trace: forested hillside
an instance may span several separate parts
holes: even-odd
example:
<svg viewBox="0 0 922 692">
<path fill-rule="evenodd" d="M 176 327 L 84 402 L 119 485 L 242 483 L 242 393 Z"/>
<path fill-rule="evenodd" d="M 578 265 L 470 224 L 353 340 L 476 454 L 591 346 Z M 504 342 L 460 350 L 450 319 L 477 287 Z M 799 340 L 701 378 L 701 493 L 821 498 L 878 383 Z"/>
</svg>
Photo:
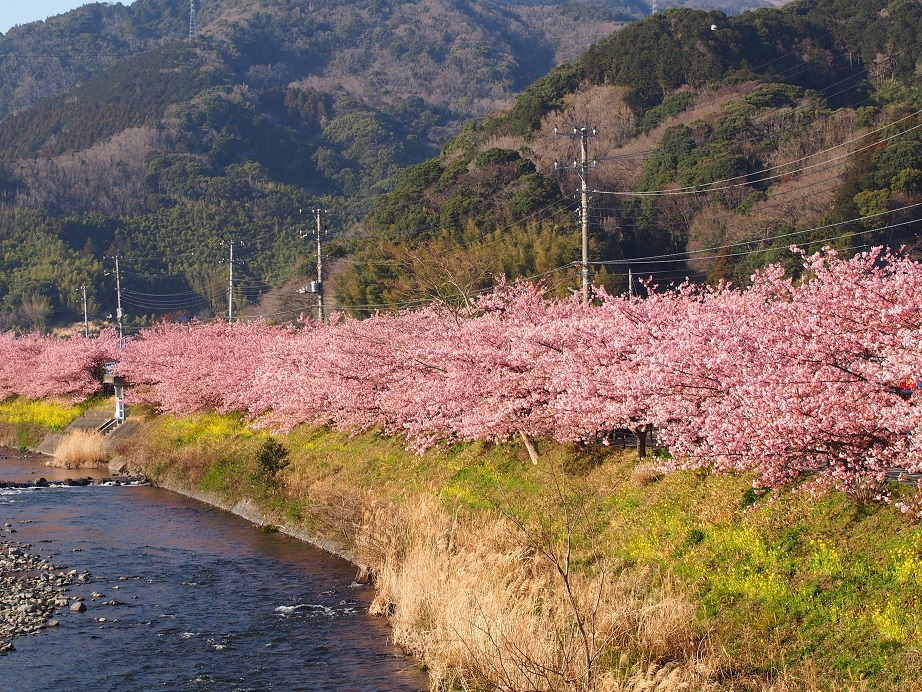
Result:
<svg viewBox="0 0 922 692">
<path fill-rule="evenodd" d="M 0 39 L 0 162 L 0 242 L 6 255 L 0 278 L 0 325 L 44 328 L 81 317 L 82 285 L 87 287 L 90 312 L 95 319 L 114 312 L 113 256 L 120 256 L 126 273 L 126 314 L 136 327 L 165 312 L 215 314 L 227 310 L 228 242 L 236 241 L 237 308 L 299 273 L 299 258 L 312 246 L 300 236 L 313 225 L 308 209 L 329 209 L 331 231 L 340 231 L 363 216 L 372 195 L 389 189 L 401 167 L 429 158 L 465 121 L 498 108 L 567 55 L 578 55 L 585 35 L 604 36 L 641 11 L 637 8 L 521 7 L 490 2 L 456 3 L 439 0 L 390 4 L 332 1 L 314 4 L 284 0 L 261 3 L 215 0 L 198 3 L 198 36 L 188 41 L 188 5 L 166 0 L 138 0 L 128 7 L 93 4 L 44 22 L 16 28 Z M 290 318 L 314 298 L 296 296 L 284 318 Z M 24 236 L 32 247 L 54 246 L 54 254 L 35 255 L 21 245 Z"/>
<path fill-rule="evenodd" d="M 471 15 L 482 14 L 515 42 L 522 25 L 535 32 L 527 38 L 531 54 L 516 56 L 537 63 L 549 46 L 559 60 L 573 58 L 611 30 L 605 23 L 638 20 L 650 14 L 651 4 L 642 0 L 568 1 L 503 0 L 485 7 L 480 3 L 354 3 L 281 0 L 258 4 L 239 0 L 197 0 L 197 26 L 201 35 L 232 40 L 239 54 L 253 48 L 263 57 L 252 64 L 287 69 L 287 57 L 312 55 L 326 69 L 317 76 L 340 80 L 345 76 L 372 86 L 382 86 L 382 73 L 388 77 L 387 89 L 398 88 L 407 71 L 393 68 L 406 53 L 421 59 L 408 70 L 420 74 L 429 58 L 437 63 L 448 57 L 458 60 L 480 59 L 481 65 L 489 71 L 483 31 L 467 31 Z M 189 3 L 184 0 L 135 0 L 127 7 L 119 3 L 90 3 L 68 13 L 11 29 L 0 42 L 0 117 L 68 89 L 118 61 L 188 37 Z M 659 0 L 659 10 L 678 5 L 720 9 L 730 14 L 780 3 L 763 0 L 727 0 L 680 2 Z M 380 64 L 382 53 L 397 58 L 390 66 Z M 446 37 L 455 39 L 446 46 Z"/>
<path fill-rule="evenodd" d="M 665 284 L 686 279 L 745 282 L 755 268 L 780 259 L 797 270 L 790 244 L 816 249 L 827 244 L 847 251 L 878 244 L 915 249 L 920 229 L 918 205 L 922 199 L 922 149 L 919 101 L 920 9 L 914 5 L 835 1 L 794 3 L 781 10 L 759 10 L 731 18 L 719 13 L 675 9 L 632 24 L 528 87 L 511 108 L 469 127 L 445 147 L 440 157 L 405 172 L 394 191 L 378 199 L 366 223 L 368 238 L 355 241 L 356 260 L 337 286 L 343 304 L 392 304 L 404 300 L 414 258 L 443 245 L 479 262 L 479 277 L 501 272 L 543 276 L 561 291 L 577 286 L 577 170 L 555 170 L 555 160 L 570 168 L 579 157 L 579 137 L 569 136 L 575 126 L 597 129 L 590 138 L 590 258 L 596 281 L 615 291 L 641 290 L 640 281 L 628 286 L 629 275 Z M 556 234 L 558 253 L 514 264 L 512 253 L 496 252 L 506 238 L 521 248 L 517 235 L 541 240 Z M 517 208 L 528 191 L 537 191 L 528 210 Z"/>
<path fill-rule="evenodd" d="M 788 245 L 915 245 L 922 170 L 917 76 L 920 12 L 917 5 L 848 0 L 812 1 L 729 16 L 720 11 L 674 9 L 624 25 L 646 8 L 427 0 L 397 4 L 266 2 L 215 0 L 201 3 L 197 40 L 187 41 L 188 16 L 163 0 L 138 0 L 129 7 L 96 5 L 0 36 L 0 192 L 0 326 L 44 329 L 82 318 L 82 286 L 97 326 L 115 311 L 114 256 L 120 256 L 127 324 L 135 329 L 166 313 L 178 317 L 226 313 L 230 241 L 234 241 L 235 307 L 285 321 L 314 306 L 315 296 L 296 290 L 311 280 L 315 208 L 325 209 L 327 292 L 338 308 L 360 314 L 441 299 L 464 302 L 505 275 L 540 277 L 559 295 L 577 286 L 580 251 L 578 137 L 568 136 L 574 127 L 590 127 L 590 258 L 594 280 L 617 292 L 643 288 L 628 275 L 663 284 L 684 279 L 745 281 L 755 267 L 790 256 Z"/>
</svg>

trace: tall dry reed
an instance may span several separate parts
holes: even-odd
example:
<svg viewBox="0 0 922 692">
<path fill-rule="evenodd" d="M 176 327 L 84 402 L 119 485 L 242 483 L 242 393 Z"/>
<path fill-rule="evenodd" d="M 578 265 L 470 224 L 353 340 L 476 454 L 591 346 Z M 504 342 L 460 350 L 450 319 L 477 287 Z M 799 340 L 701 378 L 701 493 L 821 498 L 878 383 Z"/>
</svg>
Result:
<svg viewBox="0 0 922 692">
<path fill-rule="evenodd" d="M 642 689 L 629 677 L 611 678 L 623 651 L 633 659 L 686 662 L 695 652 L 694 605 L 662 586 L 654 586 L 649 574 L 627 570 L 597 569 L 593 574 L 560 573 L 536 545 L 505 518 L 460 519 L 447 513 L 434 498 L 420 497 L 401 507 L 379 504 L 366 509 L 356 540 L 356 552 L 376 574 L 378 592 L 371 612 L 390 616 L 396 642 L 426 662 L 434 690 L 452 681 L 456 685 L 472 684 L 498 690 Z M 674 664 L 650 689 L 683 689 L 663 686 L 694 678 Z"/>
<path fill-rule="evenodd" d="M 92 468 L 106 463 L 108 456 L 108 442 L 99 432 L 78 430 L 67 433 L 55 450 L 53 458 L 46 465 L 56 467 L 73 469 L 84 468 Z"/>
</svg>

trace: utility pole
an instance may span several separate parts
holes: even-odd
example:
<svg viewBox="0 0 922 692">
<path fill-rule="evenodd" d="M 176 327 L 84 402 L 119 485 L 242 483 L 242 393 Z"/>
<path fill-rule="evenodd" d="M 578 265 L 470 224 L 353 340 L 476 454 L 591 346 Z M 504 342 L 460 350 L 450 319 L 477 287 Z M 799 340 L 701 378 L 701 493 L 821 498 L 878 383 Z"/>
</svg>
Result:
<svg viewBox="0 0 922 692">
<path fill-rule="evenodd" d="M 629 297 L 631 300 L 634 296 L 633 291 L 633 283 L 632 270 L 629 266 L 628 271 L 628 289 Z"/>
<path fill-rule="evenodd" d="M 228 265 L 228 284 L 227 293 L 228 305 L 227 318 L 229 322 L 233 321 L 234 313 L 234 265 L 243 261 L 234 258 L 234 247 L 237 242 L 233 239 L 228 239 L 220 236 L 220 242 L 229 246 L 229 257 L 226 261 Z M 220 260 L 219 263 L 224 263 L 226 260 Z M 238 244 L 243 245 L 242 241 Z"/>
<path fill-rule="evenodd" d="M 197 38 L 197 30 L 196 13 L 195 0 L 190 0 L 190 12 L 189 35 L 189 41 L 194 42 Z"/>
<path fill-rule="evenodd" d="M 233 296 L 234 280 L 233 275 L 234 259 L 233 255 L 234 241 L 232 238 L 229 242 L 229 272 L 228 295 L 228 321 L 233 322 Z"/>
<path fill-rule="evenodd" d="M 316 229 L 316 250 L 317 280 L 311 282 L 310 292 L 316 294 L 317 298 L 318 321 L 322 321 L 325 319 L 324 308 L 323 285 L 322 252 L 322 239 L 324 234 L 324 230 L 322 220 L 322 215 L 328 211 L 319 208 L 311 210 L 315 217 Z M 308 292 L 307 287 L 299 289 L 299 293 L 304 293 Z M 301 232 L 300 237 L 303 239 L 309 235 Z M 303 210 L 299 209 L 299 213 L 303 214 Z"/>
<path fill-rule="evenodd" d="M 88 322 L 88 311 L 87 302 L 86 285 L 81 286 L 84 318 L 85 333 L 85 337 L 89 338 L 88 337 L 89 333 Z"/>
<path fill-rule="evenodd" d="M 117 310 L 116 314 L 117 320 L 120 345 L 123 349 L 124 345 L 123 314 L 121 296 L 119 260 L 119 256 L 115 254 L 115 269 L 117 293 Z"/>
<path fill-rule="evenodd" d="M 584 303 L 589 303 L 589 290 L 590 284 L 588 251 L 589 247 L 588 236 L 589 214 L 588 173 L 591 168 L 595 168 L 596 161 L 590 162 L 588 155 L 588 138 L 596 135 L 595 127 L 591 130 L 586 127 L 574 127 L 572 133 L 560 133 L 555 126 L 555 134 L 580 139 L 581 147 L 581 157 L 579 162 L 575 162 L 569 166 L 561 166 L 558 161 L 553 162 L 555 170 L 565 170 L 572 169 L 577 171 L 580 178 L 581 206 L 580 212 L 582 232 L 582 260 L 581 264 L 582 284 L 582 298 Z"/>
<path fill-rule="evenodd" d="M 323 210 L 318 208 L 314 210 L 316 221 L 316 241 L 317 263 L 317 291 L 318 321 L 324 321 L 324 312 L 322 264 L 322 222 L 321 217 Z"/>
</svg>

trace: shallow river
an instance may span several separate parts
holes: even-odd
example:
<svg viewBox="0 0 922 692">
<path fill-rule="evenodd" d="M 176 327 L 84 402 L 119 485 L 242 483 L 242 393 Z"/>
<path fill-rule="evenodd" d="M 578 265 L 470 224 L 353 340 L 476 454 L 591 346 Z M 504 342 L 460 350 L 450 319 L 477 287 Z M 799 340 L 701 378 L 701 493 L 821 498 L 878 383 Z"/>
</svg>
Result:
<svg viewBox="0 0 922 692">
<path fill-rule="evenodd" d="M 387 621 L 366 615 L 372 588 L 354 582 L 356 571 L 351 564 L 283 534 L 263 532 L 243 519 L 164 490 L 145 487 L 94 487 L 0 490 L 0 524 L 10 522 L 17 531 L 8 538 L 33 545 L 31 551 L 69 568 L 91 572 L 95 578 L 85 585 L 74 585 L 69 595 L 85 596 L 88 609 L 85 613 L 60 612 L 58 627 L 14 640 L 16 651 L 0 657 L 0 689 L 11 692 L 21 690 L 426 690 L 426 680 L 414 661 L 389 645 Z M 0 458 L 0 480 L 23 481 L 43 476 L 52 481 L 56 473 L 26 458 Z M 86 473 L 57 471 L 58 478 Z M 124 605 L 105 605 L 115 599 Z"/>
</svg>

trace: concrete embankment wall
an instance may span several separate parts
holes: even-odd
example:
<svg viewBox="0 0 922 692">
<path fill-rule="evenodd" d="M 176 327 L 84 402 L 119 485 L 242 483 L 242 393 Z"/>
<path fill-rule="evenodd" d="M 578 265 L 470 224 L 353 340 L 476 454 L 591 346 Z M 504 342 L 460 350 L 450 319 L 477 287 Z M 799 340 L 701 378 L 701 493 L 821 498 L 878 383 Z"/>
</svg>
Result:
<svg viewBox="0 0 922 692">
<path fill-rule="evenodd" d="M 231 513 L 260 526 L 271 525 L 281 532 L 311 544 L 360 566 L 355 556 L 349 551 L 332 541 L 314 536 L 300 529 L 274 524 L 272 518 L 264 515 L 254 503 L 248 500 L 241 500 L 235 503 L 230 503 L 222 500 L 218 495 L 190 489 L 171 481 L 154 479 L 155 486 L 162 488 L 199 501 L 214 507 Z"/>
<path fill-rule="evenodd" d="M 80 431 L 95 431 L 112 422 L 113 410 L 111 406 L 102 406 L 89 409 L 82 415 L 69 424 L 63 432 L 56 432 L 48 433 L 34 451 L 45 456 L 54 456 L 59 446 L 68 433 Z M 105 438 L 112 449 L 118 441 L 128 439 L 142 428 L 143 422 L 137 419 L 129 419 L 106 431 Z M 109 470 L 113 473 L 121 473 L 127 469 L 127 462 L 115 454 L 109 464 Z"/>
</svg>

